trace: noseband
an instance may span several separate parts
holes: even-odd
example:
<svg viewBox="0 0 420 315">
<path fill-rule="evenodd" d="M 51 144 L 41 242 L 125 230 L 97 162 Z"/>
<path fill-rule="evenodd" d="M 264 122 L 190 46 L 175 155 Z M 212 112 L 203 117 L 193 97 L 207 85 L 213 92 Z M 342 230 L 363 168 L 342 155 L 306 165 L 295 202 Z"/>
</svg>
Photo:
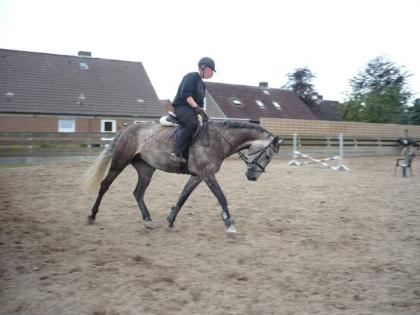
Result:
<svg viewBox="0 0 420 315">
<path fill-rule="evenodd" d="M 274 140 L 274 137 L 270 142 L 269 144 L 259 150 L 256 151 L 249 154 L 248 153 L 249 156 L 253 155 L 258 154 L 253 160 L 254 161 L 250 162 L 247 159 L 245 162 L 247 165 L 249 170 L 250 167 L 254 172 L 261 172 L 261 173 L 265 172 L 265 167 L 261 165 L 259 161 L 260 159 L 266 152 L 271 146 L 275 152 L 276 152 L 275 148 L 273 144 Z"/>
<path fill-rule="evenodd" d="M 271 147 L 272 147 L 275 152 L 279 152 L 275 148 L 273 144 L 275 137 L 273 137 L 273 139 L 264 147 L 259 150 L 258 150 L 247 155 L 251 156 L 250 155 L 258 154 L 256 158 L 251 162 L 250 163 L 245 155 L 245 154 L 240 151 L 234 152 L 239 155 L 239 156 L 248 167 L 249 170 L 250 166 L 252 168 L 260 168 L 256 170 L 255 169 L 252 171 L 259 172 L 265 172 L 265 167 L 260 164 L 259 160 L 264 153 Z M 216 132 L 225 140 L 232 149 L 234 149 L 234 147 L 227 138 L 215 128 Z"/>
</svg>

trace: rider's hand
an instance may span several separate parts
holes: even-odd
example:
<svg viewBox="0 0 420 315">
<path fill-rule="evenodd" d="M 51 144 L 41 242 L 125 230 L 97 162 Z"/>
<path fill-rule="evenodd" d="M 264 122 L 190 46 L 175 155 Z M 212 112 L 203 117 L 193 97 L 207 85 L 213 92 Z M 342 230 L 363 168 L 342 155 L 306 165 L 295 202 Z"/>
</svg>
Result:
<svg viewBox="0 0 420 315">
<path fill-rule="evenodd" d="M 204 113 L 205 115 L 204 109 L 202 107 L 198 106 L 194 108 L 196 114 L 202 115 Z"/>
<path fill-rule="evenodd" d="M 196 108 L 195 106 L 195 110 L 194 108 L 196 114 L 200 115 L 203 119 L 205 121 L 209 120 L 208 119 L 208 117 L 203 108 L 199 106 L 197 106 Z"/>
</svg>

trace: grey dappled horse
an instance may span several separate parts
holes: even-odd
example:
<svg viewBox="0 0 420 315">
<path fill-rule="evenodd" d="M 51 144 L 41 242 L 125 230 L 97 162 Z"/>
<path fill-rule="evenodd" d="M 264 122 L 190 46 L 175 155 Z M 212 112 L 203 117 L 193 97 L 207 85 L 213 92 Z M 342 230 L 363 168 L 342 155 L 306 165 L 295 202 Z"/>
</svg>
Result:
<svg viewBox="0 0 420 315">
<path fill-rule="evenodd" d="M 173 133 L 174 128 L 151 123 L 142 123 L 133 125 L 118 133 L 110 145 L 105 149 L 86 174 L 86 184 L 92 189 L 100 190 L 88 220 L 89 224 L 93 224 L 97 214 L 103 196 L 117 176 L 118 176 L 129 163 L 138 171 L 138 181 L 134 194 L 139 206 L 145 225 L 151 227 L 152 219 L 144 201 L 144 194 L 156 169 L 171 173 L 189 173 L 191 176 L 185 186 L 176 204 L 171 210 L 167 219 L 169 226 L 173 227 L 177 214 L 195 188 L 203 181 L 205 182 L 217 199 L 222 208 L 222 218 L 229 232 L 236 232 L 233 221 L 229 213 L 227 201 L 216 179 L 215 175 L 219 170 L 224 159 L 238 152 L 247 165 L 246 175 L 249 180 L 256 181 L 279 149 L 280 142 L 278 137 L 273 135 L 258 125 L 248 123 L 227 121 L 223 122 L 212 122 L 205 122 L 196 142 L 190 147 L 187 168 L 168 159 L 174 145 Z M 248 148 L 247 157 L 240 151 Z"/>
</svg>

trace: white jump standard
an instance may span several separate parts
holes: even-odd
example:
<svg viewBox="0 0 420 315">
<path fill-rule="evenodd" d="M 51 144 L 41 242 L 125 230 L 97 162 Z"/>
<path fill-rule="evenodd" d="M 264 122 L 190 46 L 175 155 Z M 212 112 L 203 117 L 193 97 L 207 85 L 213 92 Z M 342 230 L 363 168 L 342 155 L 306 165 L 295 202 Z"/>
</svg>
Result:
<svg viewBox="0 0 420 315">
<path fill-rule="evenodd" d="M 337 171 L 347 171 L 350 169 L 342 163 L 344 156 L 343 134 L 341 132 L 339 135 L 339 156 L 330 157 L 319 159 L 314 158 L 297 150 L 298 137 L 297 134 L 294 134 L 293 141 L 293 159 L 287 164 L 290 166 L 300 166 L 317 163 L 323 166 L 331 169 Z M 331 161 L 334 160 L 338 160 L 338 165 L 334 166 L 327 163 L 327 161 Z M 298 161 L 297 158 L 308 159 L 310 161 Z"/>
</svg>

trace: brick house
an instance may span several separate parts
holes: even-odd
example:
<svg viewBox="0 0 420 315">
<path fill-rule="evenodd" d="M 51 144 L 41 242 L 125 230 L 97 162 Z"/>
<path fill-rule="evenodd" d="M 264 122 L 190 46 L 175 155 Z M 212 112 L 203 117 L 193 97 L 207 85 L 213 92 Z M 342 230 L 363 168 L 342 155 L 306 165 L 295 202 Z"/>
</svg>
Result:
<svg viewBox="0 0 420 315">
<path fill-rule="evenodd" d="M 0 49 L 0 132 L 114 132 L 125 123 L 132 123 L 139 121 L 157 120 L 163 114 L 163 109 L 153 87 L 141 62 L 137 62 L 92 58 L 90 52 L 79 52 L 78 56 L 72 56 Z"/>
<path fill-rule="evenodd" d="M 207 110 L 211 117 L 218 118 L 241 119 L 247 119 L 253 122 L 259 122 L 261 118 L 278 118 L 295 119 L 318 120 L 319 118 L 293 91 L 275 88 L 269 88 L 267 83 L 262 82 L 257 86 L 251 86 L 209 82 L 206 82 L 206 92 Z"/>
</svg>

